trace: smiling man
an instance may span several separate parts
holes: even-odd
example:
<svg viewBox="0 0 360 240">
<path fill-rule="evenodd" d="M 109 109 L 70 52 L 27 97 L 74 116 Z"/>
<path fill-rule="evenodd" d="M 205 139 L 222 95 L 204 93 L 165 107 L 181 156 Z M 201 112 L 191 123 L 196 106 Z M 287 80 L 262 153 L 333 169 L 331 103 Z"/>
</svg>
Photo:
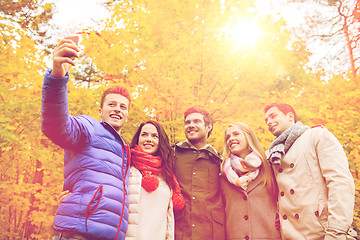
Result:
<svg viewBox="0 0 360 240">
<path fill-rule="evenodd" d="M 79 50 L 75 43 L 69 39 L 62 39 L 53 52 L 53 69 L 46 72 L 43 85 L 42 108 L 42 132 L 56 144 L 64 149 L 64 181 L 63 190 L 73 193 L 62 201 L 58 208 L 54 221 L 54 228 L 55 232 L 54 240 L 63 239 L 107 239 L 116 240 L 125 239 L 125 234 L 127 230 L 128 210 L 128 187 L 129 173 L 128 148 L 120 133 L 128 118 L 129 105 L 131 100 L 129 92 L 121 86 L 114 86 L 107 89 L 102 96 L 99 112 L 101 122 L 87 116 L 69 116 L 67 97 L 67 83 L 69 79 L 68 64 L 75 65 L 72 57 L 77 57 Z"/>
<path fill-rule="evenodd" d="M 278 199 L 282 239 L 349 239 L 345 236 L 350 232 L 353 215 L 355 192 L 353 179 L 349 170 L 348 161 L 340 143 L 324 126 L 309 127 L 297 121 L 297 117 L 295 111 L 289 104 L 276 103 L 267 106 L 264 110 L 265 114 L 265 120 L 269 130 L 276 138 L 271 144 L 267 154 L 269 160 L 273 167 L 279 191 Z"/>
<path fill-rule="evenodd" d="M 211 145 L 207 144 L 207 140 L 213 128 L 213 121 L 211 115 L 203 109 L 198 107 L 192 107 L 185 111 L 184 116 L 184 121 L 185 133 L 187 140 L 181 143 L 176 144 L 175 149 L 176 158 L 175 167 L 175 174 L 179 182 L 186 203 L 183 209 L 175 212 L 175 240 L 201 240 L 205 239 L 209 240 L 214 239 L 220 240 L 225 239 L 224 219 L 224 207 L 219 187 L 220 157 L 215 149 Z"/>
</svg>

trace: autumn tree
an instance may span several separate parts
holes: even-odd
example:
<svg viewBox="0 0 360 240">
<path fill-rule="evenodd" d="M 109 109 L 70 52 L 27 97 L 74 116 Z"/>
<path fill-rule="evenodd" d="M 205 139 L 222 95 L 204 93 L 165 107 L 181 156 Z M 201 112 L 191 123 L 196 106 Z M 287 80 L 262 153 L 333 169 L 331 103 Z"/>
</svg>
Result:
<svg viewBox="0 0 360 240">
<path fill-rule="evenodd" d="M 44 46 L 48 45 L 48 41 L 51 36 L 49 31 L 51 27 L 48 23 L 52 18 L 53 14 L 53 9 L 52 4 L 45 1 L 44 0 L 36 1 L 25 0 L 21 1 L 5 0 L 0 1 L 0 19 L 2 20 L 0 26 L 1 31 L 4 41 L 8 41 L 12 38 L 8 36 L 10 28 L 21 29 L 24 34 L 44 47 Z"/>
<path fill-rule="evenodd" d="M 358 30 L 360 26 L 360 1 L 348 0 L 292 0 L 291 8 L 296 9 L 304 8 L 308 9 L 306 17 L 307 20 L 303 26 L 298 26 L 296 31 L 299 36 L 314 48 L 322 49 L 322 51 L 317 51 L 317 54 L 322 57 L 317 64 L 322 68 L 331 69 L 341 73 L 349 73 L 348 76 L 359 85 L 360 81 L 358 77 L 360 65 L 360 34 Z"/>
<path fill-rule="evenodd" d="M 1 163 L 0 178 L 1 205 L 0 210 L 0 234 L 2 239 L 35 239 L 49 227 L 47 219 L 53 212 L 51 203 L 55 201 L 48 197 L 52 194 L 43 187 L 48 186 L 52 182 L 49 178 L 53 166 L 46 166 L 53 155 L 39 146 L 46 143 L 46 139 L 42 135 L 39 128 L 40 114 L 41 76 L 38 71 L 43 71 L 43 48 L 39 51 L 39 47 L 46 38 L 46 33 L 43 27 L 52 15 L 52 5 L 37 1 L 16 1 L 6 0 L 0 2 L 0 53 L 0 100 L 0 119 L 1 123 L 0 132 L 0 159 Z"/>
<path fill-rule="evenodd" d="M 285 20 L 273 15 L 260 13 L 253 1 L 151 1 L 138 0 L 134 1 L 108 1 L 109 15 L 98 29 L 82 29 L 82 57 L 76 60 L 77 65 L 70 70 L 71 77 L 68 88 L 70 115 L 86 114 L 98 119 L 97 112 L 102 91 L 112 84 L 122 84 L 131 91 L 133 100 L 129 111 L 129 121 L 121 133 L 129 142 L 140 123 L 148 119 L 155 119 L 163 124 L 173 143 L 184 140 L 183 113 L 186 108 L 195 105 L 203 106 L 212 113 L 216 121 L 210 141 L 221 153 L 224 141 L 224 130 L 229 123 L 240 121 L 248 123 L 254 130 L 266 150 L 273 139 L 263 119 L 263 107 L 269 103 L 280 101 L 293 104 L 305 125 L 323 124 L 331 130 L 343 145 L 349 159 L 350 167 L 356 183 L 357 194 L 356 202 L 360 201 L 358 168 L 359 162 L 359 92 L 354 81 L 348 81 L 343 76 L 310 69 L 307 65 L 312 54 L 308 49 L 308 40 L 299 38 L 294 40 L 294 33 Z M 22 16 L 27 12 L 19 6 L 26 6 L 30 9 L 38 4 L 33 1 L 5 1 L 7 7 L 0 17 L 7 17 L 2 29 L 0 55 L 0 113 L 0 192 L 0 235 L 7 239 L 50 239 L 57 194 L 62 190 L 63 173 L 62 150 L 45 137 L 40 131 L 41 83 L 45 69 L 44 61 L 47 57 L 38 41 L 42 39 L 39 26 L 39 35 L 20 26 L 21 18 L 12 16 Z M 250 42 L 238 41 L 249 37 L 252 29 L 239 27 L 239 22 L 246 22 L 244 26 L 257 26 L 259 35 Z M 360 209 L 356 208 L 354 225 L 358 230 Z M 24 26 L 33 26 L 39 17 L 34 16 Z M 42 8 L 32 13 L 42 14 Z M 44 10 L 50 5 L 40 5 Z M 341 39 L 339 34 L 333 39 Z"/>
<path fill-rule="evenodd" d="M 257 18 L 255 13 L 250 11 L 253 6 L 252 2 L 227 1 L 223 4 L 211 1 L 203 1 L 195 3 L 190 1 L 181 2 L 175 1 L 159 2 L 137 1 L 133 2 L 116 2 L 111 7 L 112 15 L 103 31 L 86 33 L 84 37 L 85 54 L 92 57 L 92 62 L 102 74 L 104 80 L 120 82 L 134 89 L 142 89 L 136 92 L 137 102 L 143 102 L 138 106 L 144 106 L 139 111 L 166 123 L 170 131 L 172 142 L 183 140 L 182 114 L 185 109 L 193 104 L 207 107 L 219 120 L 233 114 L 233 109 L 238 109 L 239 116 L 246 109 L 253 109 L 266 100 L 268 89 L 280 86 L 287 90 L 303 80 L 297 76 L 305 74 L 301 66 L 306 62 L 307 52 L 300 47 L 292 49 L 287 48 L 290 33 L 283 29 L 284 21 L 279 22 L 271 18 Z M 255 47 L 244 46 L 234 47 L 235 40 L 227 37 L 223 27 L 236 25 L 241 18 L 246 19 L 255 18 L 264 34 Z"/>
</svg>

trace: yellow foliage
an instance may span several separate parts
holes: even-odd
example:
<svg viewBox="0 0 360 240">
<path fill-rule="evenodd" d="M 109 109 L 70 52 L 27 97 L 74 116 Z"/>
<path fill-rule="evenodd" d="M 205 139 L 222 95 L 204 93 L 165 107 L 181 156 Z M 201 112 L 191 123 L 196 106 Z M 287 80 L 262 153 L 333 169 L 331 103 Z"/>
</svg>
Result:
<svg viewBox="0 0 360 240">
<path fill-rule="evenodd" d="M 218 31 L 229 22 L 234 22 L 233 15 L 253 15 L 246 12 L 249 2 L 227 1 L 225 8 L 215 1 L 203 5 L 188 1 L 144 1 L 116 3 L 104 29 L 100 31 L 85 31 L 83 38 L 85 59 L 72 69 L 72 81 L 76 73 L 85 71 L 83 67 L 90 67 L 95 71 L 88 75 L 92 82 L 70 81 L 68 86 L 70 111 L 72 115 L 85 114 L 98 118 L 97 112 L 102 91 L 112 84 L 123 84 L 133 93 L 128 122 L 121 133 L 129 143 L 139 123 L 149 119 L 155 119 L 164 125 L 172 144 L 185 140 L 183 125 L 183 111 L 194 105 L 203 106 L 214 115 L 215 123 L 209 142 L 221 153 L 224 142 L 224 131 L 228 124 L 239 121 L 247 123 L 253 128 L 266 150 L 274 137 L 268 132 L 263 117 L 263 109 L 267 104 L 277 101 L 287 102 L 295 107 L 302 122 L 307 125 L 324 124 L 342 143 L 349 160 L 350 168 L 356 183 L 356 200 L 353 226 L 358 230 L 360 226 L 360 180 L 359 176 L 360 156 L 360 91 L 354 83 L 336 75 L 326 83 L 320 80 L 324 73 L 307 73 L 303 68 L 309 55 L 302 42 L 295 43 L 293 51 L 288 49 L 289 33 L 283 30 L 284 21 L 275 23 L 268 19 L 259 20 L 262 28 L 269 30 L 256 48 L 235 50 L 229 42 Z M 50 239 L 50 229 L 55 211 L 57 194 L 62 191 L 63 175 L 63 151 L 44 136 L 40 130 L 41 87 L 44 70 L 44 57 L 33 41 L 17 29 L 9 27 L 6 33 L 0 37 L 0 150 L 0 236 L 11 239 Z"/>
</svg>

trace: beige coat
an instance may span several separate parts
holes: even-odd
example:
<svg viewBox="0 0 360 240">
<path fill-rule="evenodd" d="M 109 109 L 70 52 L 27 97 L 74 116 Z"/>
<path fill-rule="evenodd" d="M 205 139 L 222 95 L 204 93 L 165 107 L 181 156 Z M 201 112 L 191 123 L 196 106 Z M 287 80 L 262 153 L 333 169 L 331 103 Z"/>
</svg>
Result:
<svg viewBox="0 0 360 240">
<path fill-rule="evenodd" d="M 151 193 L 148 193 L 141 187 L 142 175 L 135 167 L 130 167 L 129 192 L 129 210 L 128 229 L 125 240 L 141 240 L 145 239 L 158 240 L 174 240 L 174 216 L 171 195 L 172 197 L 172 191 L 167 186 L 165 181 L 160 178 L 160 184 L 158 189 Z M 146 219 L 144 224 L 144 215 L 141 211 L 144 206 L 152 212 L 145 214 L 151 218 Z M 164 205 L 168 207 L 164 211 Z M 146 224 L 147 221 L 151 224 Z"/>
<path fill-rule="evenodd" d="M 279 188 L 279 211 L 281 223 L 281 231 L 283 239 L 305 240 L 318 239 L 346 239 L 345 233 L 349 228 L 352 222 L 353 217 L 354 199 L 355 190 L 353 178 L 349 170 L 348 161 L 342 147 L 336 138 L 325 127 L 316 127 L 305 131 L 294 143 L 285 155 L 281 160 L 281 165 L 273 165 L 276 178 Z"/>
</svg>

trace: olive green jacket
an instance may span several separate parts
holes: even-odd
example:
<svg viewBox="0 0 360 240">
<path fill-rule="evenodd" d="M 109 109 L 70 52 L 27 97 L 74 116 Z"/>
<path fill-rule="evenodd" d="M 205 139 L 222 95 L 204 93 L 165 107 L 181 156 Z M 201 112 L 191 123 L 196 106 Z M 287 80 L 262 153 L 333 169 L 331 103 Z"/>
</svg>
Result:
<svg viewBox="0 0 360 240">
<path fill-rule="evenodd" d="M 175 174 L 180 185 L 186 203 L 184 209 L 175 212 L 175 240 L 186 240 L 190 239 L 209 240 L 214 239 L 219 240 L 226 239 L 225 232 L 225 220 L 224 207 L 219 182 L 220 166 L 221 160 L 219 155 L 215 149 L 209 145 L 199 150 L 196 149 L 187 142 L 182 142 L 175 145 L 175 151 L 177 159 L 175 163 Z"/>
</svg>

